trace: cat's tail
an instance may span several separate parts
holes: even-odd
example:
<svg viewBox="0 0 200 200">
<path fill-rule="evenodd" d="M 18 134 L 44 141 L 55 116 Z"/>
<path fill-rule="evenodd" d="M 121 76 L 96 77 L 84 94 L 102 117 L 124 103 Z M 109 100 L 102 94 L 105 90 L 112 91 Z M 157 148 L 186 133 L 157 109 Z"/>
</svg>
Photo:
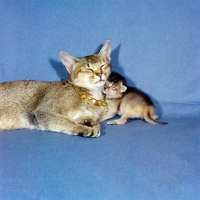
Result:
<svg viewBox="0 0 200 200">
<path fill-rule="evenodd" d="M 169 123 L 166 122 L 161 122 L 156 120 L 157 116 L 153 113 L 156 112 L 154 110 L 156 109 L 153 108 L 149 110 L 144 113 L 144 117 L 145 121 L 151 124 L 156 124 L 165 125 Z"/>
</svg>

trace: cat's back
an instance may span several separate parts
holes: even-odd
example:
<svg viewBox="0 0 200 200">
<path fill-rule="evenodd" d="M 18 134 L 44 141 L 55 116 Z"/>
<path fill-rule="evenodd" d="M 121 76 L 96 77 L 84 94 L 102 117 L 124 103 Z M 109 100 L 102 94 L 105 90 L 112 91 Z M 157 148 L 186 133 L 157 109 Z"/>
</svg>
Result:
<svg viewBox="0 0 200 200">
<path fill-rule="evenodd" d="M 27 80 L 23 81 L 15 81 L 0 83 L 0 103 L 2 99 L 3 100 L 5 101 L 6 99 L 9 100 L 14 101 L 21 98 L 26 99 L 33 98 L 36 96 L 52 96 L 53 94 L 54 98 L 56 95 L 59 96 L 63 95 L 64 91 L 66 92 L 66 89 L 69 94 L 70 94 L 71 89 L 67 87 L 67 85 L 59 81 L 60 82 L 54 82 L 36 81 Z"/>
<path fill-rule="evenodd" d="M 32 95 L 36 92 L 40 90 L 43 90 L 50 85 L 50 82 L 34 81 L 24 80 L 26 81 L 13 81 L 0 83 L 0 97 L 4 97 L 5 98 L 11 96 L 18 96 L 22 95 L 27 96 Z"/>
<path fill-rule="evenodd" d="M 38 99 L 42 99 L 49 92 L 55 93 L 53 92 L 57 90 L 57 88 L 58 82 L 51 82 L 33 81 L 26 80 L 24 81 L 15 81 L 0 83 L 0 107 L 19 105 L 26 105 L 30 104 Z"/>
<path fill-rule="evenodd" d="M 75 90 L 71 85 L 66 82 L 59 81 L 57 82 L 53 82 L 33 81 L 26 80 L 24 81 L 19 81 L 5 82 L 0 84 L 0 109 L 5 109 L 5 107 L 11 107 L 19 109 L 25 109 L 30 108 L 34 109 L 40 105 L 43 108 L 49 108 L 50 105 L 56 105 L 53 107 L 61 107 L 66 106 L 71 108 L 80 104 L 82 100 L 80 97 L 80 93 Z"/>
<path fill-rule="evenodd" d="M 40 81 L 28 80 L 24 80 L 20 81 L 12 81 L 4 82 L 0 83 L 0 89 L 1 91 L 6 90 L 8 91 L 16 89 L 20 89 L 25 90 L 31 88 L 35 89 L 34 88 L 46 86 L 50 84 L 51 82 Z"/>
</svg>

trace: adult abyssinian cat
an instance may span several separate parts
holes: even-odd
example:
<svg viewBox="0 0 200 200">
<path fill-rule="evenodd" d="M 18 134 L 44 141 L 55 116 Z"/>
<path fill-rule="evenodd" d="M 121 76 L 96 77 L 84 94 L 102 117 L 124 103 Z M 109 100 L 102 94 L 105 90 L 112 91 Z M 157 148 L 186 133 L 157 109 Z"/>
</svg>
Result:
<svg viewBox="0 0 200 200">
<path fill-rule="evenodd" d="M 107 110 L 106 102 L 104 100 L 103 88 L 111 70 L 110 61 L 111 47 L 109 39 L 103 46 L 98 54 L 96 54 L 78 59 L 71 56 L 65 52 L 61 51 L 60 56 L 62 62 L 69 74 L 68 81 L 52 82 L 30 81 L 26 80 L 22 81 L 5 82 L 0 84 L 0 130 L 28 129 L 36 129 L 66 133 L 72 135 L 80 135 L 88 137 L 96 137 L 100 136 L 100 130 L 99 119 Z"/>
<path fill-rule="evenodd" d="M 136 88 L 127 86 L 126 82 L 124 77 L 119 74 L 115 72 L 112 72 L 108 78 L 108 79 L 105 86 L 104 92 L 106 95 L 106 99 L 108 106 L 108 112 L 104 115 L 102 116 L 100 121 L 103 121 L 107 119 L 111 118 L 117 114 L 121 116 L 121 118 L 116 120 L 108 121 L 107 124 L 125 124 L 129 118 L 141 118 L 148 122 L 152 124 L 168 124 L 165 122 L 160 122 L 156 120 L 158 117 L 155 113 L 155 108 L 152 101 L 148 95 Z"/>
</svg>

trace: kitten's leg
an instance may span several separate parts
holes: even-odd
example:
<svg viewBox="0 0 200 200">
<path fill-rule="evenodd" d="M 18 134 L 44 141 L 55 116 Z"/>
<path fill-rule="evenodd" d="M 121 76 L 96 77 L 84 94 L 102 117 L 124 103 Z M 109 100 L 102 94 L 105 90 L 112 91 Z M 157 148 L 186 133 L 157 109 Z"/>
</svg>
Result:
<svg viewBox="0 0 200 200">
<path fill-rule="evenodd" d="M 158 119 L 158 115 L 154 115 L 150 117 L 153 117 L 151 118 L 155 120 Z"/>
<path fill-rule="evenodd" d="M 108 120 L 107 124 L 112 125 L 121 125 L 126 123 L 130 117 L 124 115 L 124 117 L 123 115 L 120 119 L 109 121 Z"/>
<path fill-rule="evenodd" d="M 108 111 L 105 115 L 101 116 L 100 121 L 101 122 L 113 117 L 116 115 L 116 112 L 110 112 Z"/>
<path fill-rule="evenodd" d="M 79 124 L 76 123 L 67 118 L 66 116 L 54 113 L 50 113 L 39 111 L 37 111 L 31 114 L 31 116 L 33 122 L 40 130 L 51 131 L 66 133 L 72 135 L 79 135 L 87 137 L 96 137 L 100 136 L 100 126 L 90 127 Z"/>
<path fill-rule="evenodd" d="M 166 122 L 160 122 L 153 118 L 154 116 L 155 118 L 154 114 L 152 118 L 150 111 L 146 110 L 148 111 L 144 112 L 144 117 L 145 121 L 146 121 L 151 124 L 169 124 Z"/>
</svg>

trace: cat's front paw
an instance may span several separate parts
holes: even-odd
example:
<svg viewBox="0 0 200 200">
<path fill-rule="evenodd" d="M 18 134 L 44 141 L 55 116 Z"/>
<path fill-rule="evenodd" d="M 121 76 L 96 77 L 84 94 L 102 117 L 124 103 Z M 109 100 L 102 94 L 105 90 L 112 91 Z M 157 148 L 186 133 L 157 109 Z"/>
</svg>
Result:
<svg viewBox="0 0 200 200">
<path fill-rule="evenodd" d="M 78 135 L 80 136 L 87 137 L 99 137 L 100 135 L 100 129 L 96 127 L 91 127 L 93 128 L 89 127 L 88 128 L 86 127 L 82 128 L 82 129 L 79 133 Z"/>
</svg>

